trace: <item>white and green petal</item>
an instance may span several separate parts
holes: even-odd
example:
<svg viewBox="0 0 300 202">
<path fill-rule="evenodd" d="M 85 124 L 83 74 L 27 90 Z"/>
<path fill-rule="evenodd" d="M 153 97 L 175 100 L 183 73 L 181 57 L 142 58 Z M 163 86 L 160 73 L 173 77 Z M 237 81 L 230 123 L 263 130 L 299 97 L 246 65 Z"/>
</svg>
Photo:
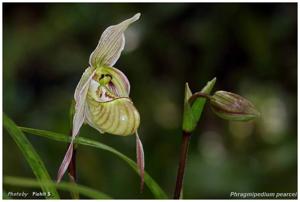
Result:
<svg viewBox="0 0 300 202">
<path fill-rule="evenodd" d="M 78 133 L 84 121 L 85 117 L 84 112 L 86 110 L 84 110 L 86 103 L 86 98 L 90 84 L 91 81 L 96 71 L 92 71 L 92 68 L 89 67 L 84 73 L 81 78 L 76 88 L 74 96 L 75 102 L 75 113 L 73 119 L 73 124 L 72 137 L 75 137 Z"/>
<path fill-rule="evenodd" d="M 111 26 L 106 29 L 101 36 L 98 44 L 96 48 L 92 53 L 89 60 L 90 65 L 95 68 L 105 66 L 113 66 L 119 58 L 122 51 L 124 49 L 125 43 L 124 31 L 126 30 L 128 26 L 139 19 L 140 15 L 140 13 L 136 13 L 133 17 L 122 22 L 116 25 Z"/>
<path fill-rule="evenodd" d="M 83 87 L 87 82 L 88 80 L 91 76 L 95 70 L 95 69 L 91 67 L 87 67 L 89 68 L 86 68 L 79 81 L 76 87 L 74 95 L 74 99 L 77 100 L 78 100 L 78 97 L 80 92 Z"/>
<path fill-rule="evenodd" d="M 95 74 L 95 70 L 93 71 L 90 67 L 85 70 L 85 71 L 80 80 L 76 88 L 74 96 L 75 102 L 76 102 L 75 107 L 75 113 L 73 119 L 72 137 L 71 142 L 66 153 L 58 171 L 57 182 L 60 182 L 70 163 L 73 153 L 73 144 L 74 140 L 80 129 L 85 119 L 85 112 L 86 98 L 90 83 L 94 74 Z"/>
</svg>

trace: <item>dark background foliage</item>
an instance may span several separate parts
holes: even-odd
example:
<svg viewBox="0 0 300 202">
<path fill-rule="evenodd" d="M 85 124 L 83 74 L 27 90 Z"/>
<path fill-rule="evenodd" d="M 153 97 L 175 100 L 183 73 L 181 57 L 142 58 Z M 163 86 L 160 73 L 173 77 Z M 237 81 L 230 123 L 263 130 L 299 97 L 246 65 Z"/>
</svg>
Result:
<svg viewBox="0 0 300 202">
<path fill-rule="evenodd" d="M 261 118 L 251 122 L 244 123 L 228 122 L 217 118 L 207 106 L 198 127 L 192 137 L 184 184 L 184 197 L 192 199 L 201 198 L 229 198 L 230 192 L 297 192 L 297 10 L 297 3 L 241 3 L 237 4 L 223 3 L 204 4 L 200 3 L 165 3 L 157 4 L 151 3 L 69 4 L 65 3 L 31 4 L 4 3 L 3 8 L 3 98 L 4 110 L 18 125 L 59 132 L 68 134 L 69 126 L 68 111 L 75 87 L 88 63 L 89 56 L 96 46 L 100 36 L 104 29 L 110 25 L 118 23 L 138 12 L 142 14 L 141 19 L 126 31 L 126 47 L 116 66 L 126 74 L 131 83 L 131 96 L 141 115 L 141 124 L 139 132 L 145 148 L 146 169 L 171 197 L 174 188 L 181 135 L 181 126 L 184 84 L 188 80 L 192 91 L 199 91 L 212 77 L 218 77 L 215 89 L 231 91 L 246 97 L 257 105 L 262 114 Z M 104 192 L 115 198 L 153 198 L 147 188 L 143 194 L 139 194 L 139 178 L 128 166 L 111 154 L 80 145 L 78 153 L 78 169 L 79 183 Z M 33 177 L 32 172 L 11 137 L 4 130 L 3 147 L 3 175 Z M 44 161 L 53 179 L 64 155 L 66 144 L 27 135 Z M 133 136 L 123 137 L 101 134 L 85 125 L 81 130 L 80 136 L 91 138 L 112 146 L 134 159 L 135 155 L 135 140 Z M 24 190 L 23 188 L 3 186 L 5 191 Z M 62 193 L 65 198 L 69 197 L 69 193 Z"/>
</svg>

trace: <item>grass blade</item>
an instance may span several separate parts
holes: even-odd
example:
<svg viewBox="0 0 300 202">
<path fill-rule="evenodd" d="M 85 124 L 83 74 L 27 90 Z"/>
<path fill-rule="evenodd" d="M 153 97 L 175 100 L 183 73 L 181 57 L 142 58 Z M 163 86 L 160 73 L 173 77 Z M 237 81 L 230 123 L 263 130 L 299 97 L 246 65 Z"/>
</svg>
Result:
<svg viewBox="0 0 300 202">
<path fill-rule="evenodd" d="M 46 181 L 51 181 L 51 179 L 45 166 L 43 162 L 37 153 L 34 148 L 24 134 L 10 118 L 4 114 L 3 115 L 3 121 L 4 127 L 8 132 L 14 140 L 20 149 L 31 168 L 33 172 L 36 177 L 41 188 L 44 192 L 50 192 L 52 196 L 49 196 L 49 198 L 54 199 L 59 199 L 59 195 L 58 195 L 57 191 L 53 185 L 47 185 L 43 183 Z"/>
<path fill-rule="evenodd" d="M 11 199 L 11 197 L 7 195 L 9 194 L 4 190 L 3 189 L 2 195 L 2 199 Z"/>
<path fill-rule="evenodd" d="M 63 182 L 59 183 L 55 183 L 52 181 L 44 181 L 44 184 L 48 186 L 53 186 L 57 188 L 58 189 L 66 191 L 75 191 L 92 199 L 110 199 L 112 198 L 103 193 L 85 186 L 80 185 L 72 183 Z M 34 179 L 28 178 L 22 178 L 10 176 L 5 176 L 3 182 L 5 184 L 13 186 L 17 186 L 34 188 L 40 186 L 39 182 Z"/>
<path fill-rule="evenodd" d="M 81 137 L 76 137 L 76 138 L 74 142 L 78 144 L 94 147 L 103 150 L 110 152 L 114 154 L 118 157 L 123 160 L 132 168 L 133 168 L 136 173 L 139 174 L 138 167 L 137 169 L 137 164 L 131 159 L 125 155 L 115 149 L 111 147 L 96 141 Z M 54 140 L 64 142 L 70 142 L 71 138 L 68 136 L 63 134 L 51 132 L 50 131 L 40 130 L 31 128 L 19 127 L 23 132 L 48 138 Z M 145 171 L 145 183 L 153 194 L 155 198 L 160 199 L 167 199 L 167 195 L 165 193 L 149 174 Z"/>
</svg>

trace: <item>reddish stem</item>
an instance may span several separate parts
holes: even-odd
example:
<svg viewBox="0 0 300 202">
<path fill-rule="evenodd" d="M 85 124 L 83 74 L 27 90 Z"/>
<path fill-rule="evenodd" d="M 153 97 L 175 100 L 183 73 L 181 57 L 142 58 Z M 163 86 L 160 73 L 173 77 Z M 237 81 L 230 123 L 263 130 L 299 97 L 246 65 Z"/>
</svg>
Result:
<svg viewBox="0 0 300 202">
<path fill-rule="evenodd" d="M 177 175 L 176 185 L 174 193 L 174 199 L 179 199 L 181 193 L 183 181 L 184 176 L 185 168 L 187 157 L 188 152 L 189 142 L 191 135 L 191 133 L 187 132 L 183 132 L 182 139 L 180 155 L 178 170 Z"/>
<path fill-rule="evenodd" d="M 200 97 L 205 98 L 209 100 L 211 97 L 209 94 L 204 93 L 200 92 L 198 92 L 194 93 L 189 99 L 188 101 L 192 106 L 193 102 L 197 99 L 196 98 Z"/>
</svg>

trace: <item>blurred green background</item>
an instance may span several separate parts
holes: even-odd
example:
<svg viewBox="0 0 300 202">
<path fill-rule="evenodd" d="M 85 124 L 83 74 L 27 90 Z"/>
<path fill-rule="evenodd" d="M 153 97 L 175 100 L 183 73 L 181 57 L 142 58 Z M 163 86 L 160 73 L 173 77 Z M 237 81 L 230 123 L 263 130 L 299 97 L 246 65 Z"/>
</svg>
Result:
<svg viewBox="0 0 300 202">
<path fill-rule="evenodd" d="M 142 116 L 139 133 L 144 144 L 146 165 L 146 169 L 171 197 L 175 184 L 180 142 L 184 83 L 188 81 L 193 92 L 198 91 L 214 76 L 218 79 L 214 89 L 231 91 L 248 98 L 258 107 L 262 114 L 261 118 L 251 122 L 241 123 L 224 121 L 215 116 L 207 106 L 196 131 L 192 137 L 184 184 L 184 198 L 191 199 L 216 198 L 229 198 L 231 192 L 297 192 L 297 3 L 262 3 L 256 4 L 242 3 L 238 4 L 220 3 L 205 4 L 201 3 L 121 3 L 97 4 L 61 3 L 35 4 L 3 3 L 3 109 L 18 125 L 63 133 L 67 133 L 69 129 L 68 111 L 75 87 L 88 63 L 89 56 L 96 46 L 100 36 L 106 27 L 120 22 L 138 12 L 142 14 L 141 18 L 126 31 L 126 44 L 125 49 L 115 66 L 124 72 L 131 82 L 131 97 Z M 104 192 L 117 199 L 138 198 L 153 198 L 147 187 L 143 194 L 139 194 L 139 178 L 125 163 L 109 153 L 80 145 L 78 153 L 78 169 L 79 183 Z M 4 130 L 3 145 L 3 175 L 34 177 L 30 168 L 10 136 Z M 44 161 L 49 172 L 54 180 L 66 148 L 66 144 L 30 135 L 27 136 Z M 135 136 L 123 137 L 100 134 L 90 126 L 84 126 L 81 130 L 80 136 L 94 139 L 114 147 L 135 160 Z M 31 190 L 17 187 L 4 186 L 4 191 Z M 70 193 L 64 192 L 63 197 L 68 198 Z"/>
</svg>

